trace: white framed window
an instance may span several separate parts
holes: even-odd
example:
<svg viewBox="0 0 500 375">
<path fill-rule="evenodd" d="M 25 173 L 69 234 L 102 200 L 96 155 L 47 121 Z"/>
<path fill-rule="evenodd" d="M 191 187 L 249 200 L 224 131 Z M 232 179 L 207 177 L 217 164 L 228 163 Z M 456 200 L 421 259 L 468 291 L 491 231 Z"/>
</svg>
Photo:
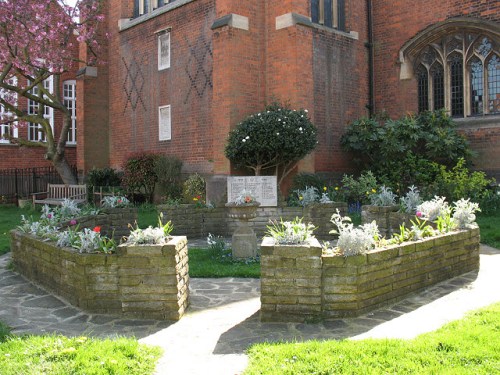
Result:
<svg viewBox="0 0 500 375">
<path fill-rule="evenodd" d="M 12 112 L 0 104 L 0 143 L 10 143 L 9 137 L 17 138 L 18 136 L 17 122 L 9 123 L 3 123 L 10 120 L 13 116 Z M 9 103 L 12 103 L 13 105 L 17 105 L 17 93 L 12 93 L 7 91 L 0 88 L 0 98 L 5 99 L 9 98 Z M 8 83 L 14 86 L 17 85 L 17 77 L 13 77 L 8 80 Z"/>
<path fill-rule="evenodd" d="M 41 125 L 34 123 L 29 122 L 28 125 L 28 140 L 33 141 L 39 141 L 44 142 L 46 141 L 46 137 L 44 133 L 40 131 Z M 52 107 L 45 106 L 43 116 L 46 120 L 47 118 L 53 130 L 54 127 L 54 112 Z M 38 114 L 39 104 L 32 100 L 28 100 L 28 114 Z M 44 88 L 48 91 L 52 93 L 53 91 L 53 76 L 50 76 L 43 82 Z M 34 86 L 30 92 L 36 96 L 40 96 L 39 92 L 38 87 Z"/>
<path fill-rule="evenodd" d="M 171 140 L 171 108 L 170 104 L 165 106 L 160 106 L 159 109 L 159 139 L 160 141 Z"/>
<path fill-rule="evenodd" d="M 158 70 L 162 70 L 170 68 L 170 32 L 164 31 L 158 35 Z"/>
<path fill-rule="evenodd" d="M 68 80 L 63 82 L 63 99 L 65 107 L 70 111 L 71 115 L 71 125 L 68 131 L 67 144 L 74 145 L 76 144 L 76 80 Z"/>
</svg>

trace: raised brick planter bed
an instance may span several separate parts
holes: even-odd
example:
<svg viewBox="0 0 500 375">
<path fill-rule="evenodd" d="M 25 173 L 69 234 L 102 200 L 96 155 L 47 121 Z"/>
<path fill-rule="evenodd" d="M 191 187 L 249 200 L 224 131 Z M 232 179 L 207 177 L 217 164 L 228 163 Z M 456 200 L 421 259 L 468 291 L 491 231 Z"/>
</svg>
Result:
<svg viewBox="0 0 500 375">
<path fill-rule="evenodd" d="M 450 278 L 479 269 L 479 229 L 472 229 L 438 236 L 415 242 L 375 250 L 366 254 L 349 257 L 322 255 L 321 248 L 318 242 L 314 241 L 308 246 L 274 246 L 271 238 L 264 238 L 261 247 L 261 320 L 266 321 L 303 321 L 356 316 L 404 298 L 409 294 Z"/>
<path fill-rule="evenodd" d="M 195 207 L 194 205 L 184 205 L 174 206 L 160 205 L 157 209 L 164 214 L 166 220 L 171 220 L 174 226 L 173 234 L 181 234 L 185 235 L 189 238 L 196 238 L 205 237 L 210 233 L 227 237 L 232 235 L 237 226 L 237 219 L 229 218 L 227 212 L 227 208 L 216 208 L 212 209 Z M 329 233 L 333 228 L 333 224 L 329 220 L 338 208 L 341 214 L 345 215 L 347 211 L 347 204 L 334 202 L 329 204 L 317 204 L 306 207 L 259 207 L 257 210 L 257 218 L 249 220 L 249 225 L 261 239 L 265 234 L 270 220 L 279 220 L 281 216 L 285 220 L 292 220 L 296 217 L 303 217 L 305 222 L 311 222 L 318 228 L 315 232 L 315 236 L 320 239 L 327 239 L 332 237 Z"/>
<path fill-rule="evenodd" d="M 76 249 L 55 247 L 55 244 L 41 241 L 34 237 L 17 231 L 11 231 L 11 240 L 12 258 L 17 271 L 32 281 L 67 300 L 71 304 L 89 312 L 115 314 L 140 318 L 174 320 L 180 319 L 188 306 L 189 284 L 187 240 L 182 236 L 173 238 L 166 245 L 132 246 L 119 246 L 116 254 L 81 254 Z"/>
</svg>

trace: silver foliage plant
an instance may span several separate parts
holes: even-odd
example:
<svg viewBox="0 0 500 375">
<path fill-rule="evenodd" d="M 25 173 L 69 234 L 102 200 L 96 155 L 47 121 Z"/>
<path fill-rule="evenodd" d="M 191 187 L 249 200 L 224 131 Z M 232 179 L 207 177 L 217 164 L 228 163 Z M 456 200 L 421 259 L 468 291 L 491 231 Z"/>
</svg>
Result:
<svg viewBox="0 0 500 375">
<path fill-rule="evenodd" d="M 420 196 L 420 192 L 417 187 L 413 185 L 409 187 L 409 190 L 406 195 L 400 198 L 400 204 L 402 208 L 403 212 L 411 214 L 416 214 L 417 208 L 423 201 Z"/>
<path fill-rule="evenodd" d="M 377 206 L 392 206 L 396 204 L 396 194 L 394 194 L 390 188 L 383 185 L 383 186 L 380 187 L 379 192 L 376 193 L 370 196 L 370 200 L 372 205 Z"/>
<path fill-rule="evenodd" d="M 337 228 L 337 230 L 332 230 L 330 233 L 339 235 L 337 246 L 344 256 L 351 256 L 365 253 L 374 248 L 379 238 L 379 232 L 378 227 L 375 221 L 371 223 L 362 225 L 358 227 L 354 227 L 349 217 L 342 217 L 338 209 L 337 212 L 331 216 L 331 221 Z"/>
<path fill-rule="evenodd" d="M 470 201 L 470 199 L 461 199 L 458 201 L 454 202 L 453 216 L 452 218 L 455 225 L 458 229 L 466 229 L 471 227 L 474 222 L 475 224 L 476 217 L 475 212 L 479 212 L 481 211 L 478 204 Z"/>
<path fill-rule="evenodd" d="M 444 197 L 435 196 L 432 200 L 423 202 L 423 203 L 417 206 L 417 215 L 428 221 L 433 221 L 440 217 L 448 216 L 450 213 L 450 208 Z"/>
<path fill-rule="evenodd" d="M 293 221 L 284 221 L 280 218 L 280 222 L 275 221 L 271 221 L 270 225 L 267 226 L 267 234 L 274 239 L 275 243 L 288 245 L 303 244 L 307 243 L 310 239 L 314 238 L 313 231 L 316 229 L 314 225 L 310 223 L 303 223 L 301 218 L 296 217 Z"/>
<path fill-rule="evenodd" d="M 299 198 L 299 201 L 302 206 L 307 206 L 319 201 L 320 200 L 320 196 L 317 188 L 313 187 L 307 187 L 303 190 L 295 190 L 295 192 Z"/>
</svg>

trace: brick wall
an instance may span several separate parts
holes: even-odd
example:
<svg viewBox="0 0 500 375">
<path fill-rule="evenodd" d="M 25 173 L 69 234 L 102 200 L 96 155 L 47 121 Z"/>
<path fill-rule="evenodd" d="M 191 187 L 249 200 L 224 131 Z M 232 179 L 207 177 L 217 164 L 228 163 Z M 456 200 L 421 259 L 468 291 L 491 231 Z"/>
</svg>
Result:
<svg viewBox="0 0 500 375">
<path fill-rule="evenodd" d="M 374 2 L 375 79 L 375 104 L 376 112 L 386 112 L 393 118 L 402 116 L 408 112 L 417 112 L 417 88 L 415 79 L 400 80 L 400 66 L 398 53 L 405 43 L 430 26 L 454 17 L 471 17 L 488 21 L 500 22 L 500 2 L 496 0 L 472 1 L 448 1 L 418 2 L 406 0 L 395 0 L 391 1 Z M 473 149 L 479 156 L 474 160 L 475 168 L 487 171 L 489 175 L 500 177 L 500 169 L 498 147 L 498 140 L 500 136 L 500 119 L 496 116 L 487 127 L 470 125 L 476 121 L 470 118 L 460 122 L 461 129 L 470 141 Z"/>
<path fill-rule="evenodd" d="M 356 316 L 404 298 L 411 293 L 445 280 L 479 268 L 479 228 L 437 236 L 416 242 L 374 250 L 361 255 L 347 257 L 322 255 L 321 248 L 317 241 L 313 241 L 307 246 L 275 246 L 271 238 L 264 238 L 261 248 L 261 319 L 267 321 L 309 321 L 320 318 L 327 319 Z"/>
<path fill-rule="evenodd" d="M 59 295 L 72 304 L 86 311 L 98 313 L 117 314 L 139 318 L 153 319 L 180 320 L 188 305 L 189 297 L 188 252 L 186 237 L 175 237 L 165 245 L 141 246 L 120 246 L 115 254 L 110 255 L 100 254 L 81 254 L 75 249 L 56 247 L 53 243 L 43 242 L 29 235 L 12 230 L 12 257 L 17 270 L 30 280 L 39 283 L 49 290 Z"/>
</svg>

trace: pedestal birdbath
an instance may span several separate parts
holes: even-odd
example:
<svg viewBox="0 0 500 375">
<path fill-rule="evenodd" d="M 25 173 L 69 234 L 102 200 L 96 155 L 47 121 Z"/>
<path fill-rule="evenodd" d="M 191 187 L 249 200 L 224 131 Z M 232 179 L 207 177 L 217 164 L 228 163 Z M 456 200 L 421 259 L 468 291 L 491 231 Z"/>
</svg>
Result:
<svg viewBox="0 0 500 375">
<path fill-rule="evenodd" d="M 241 204 L 229 203 L 225 205 L 228 209 L 228 217 L 238 219 L 237 223 L 237 227 L 232 236 L 232 257 L 238 259 L 256 257 L 257 255 L 257 238 L 255 232 L 249 225 L 248 221 L 256 217 L 257 216 L 256 212 L 261 203 L 258 202 Z"/>
</svg>

